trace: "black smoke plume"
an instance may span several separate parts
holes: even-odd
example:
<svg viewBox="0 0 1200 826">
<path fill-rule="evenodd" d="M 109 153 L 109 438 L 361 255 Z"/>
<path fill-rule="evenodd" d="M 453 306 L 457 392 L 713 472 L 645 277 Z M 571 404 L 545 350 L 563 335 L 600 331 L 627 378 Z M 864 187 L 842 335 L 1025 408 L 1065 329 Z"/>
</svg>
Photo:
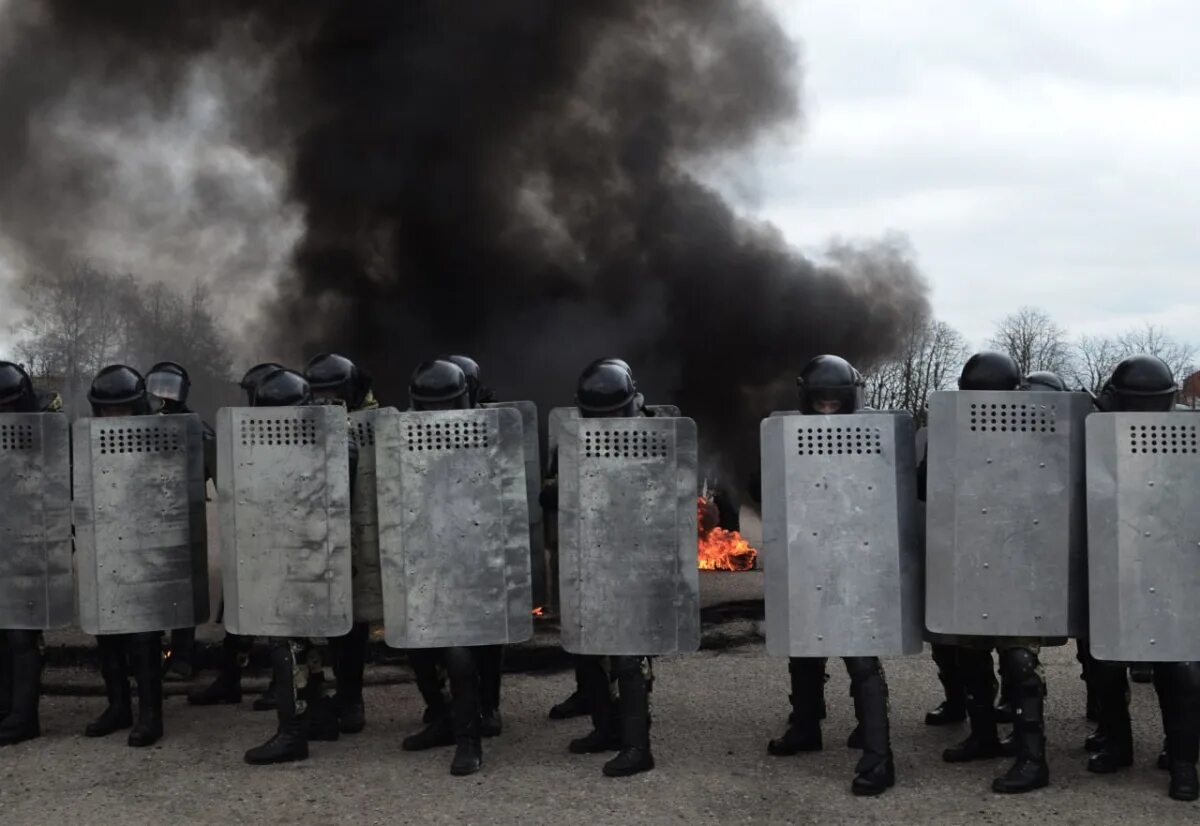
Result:
<svg viewBox="0 0 1200 826">
<path fill-rule="evenodd" d="M 740 217 L 708 183 L 706 173 L 800 116 L 796 49 L 760 2 L 750 0 L 581 0 L 268 2 L 128 0 L 124 2 L 45 1 L 10 7 L 0 85 L 0 151 L 17 166 L 0 167 L 0 222 L 23 253 L 37 260 L 62 249 L 70 234 L 45 227 L 86 224 L 113 191 L 88 154 L 53 159 L 27 137 L 47 114 L 102 124 L 162 116 L 201 86 L 220 102 L 221 138 L 253 161 L 286 169 L 285 202 L 301 223 L 288 266 L 270 274 L 274 290 L 257 305 L 262 354 L 298 358 L 326 348 L 345 352 L 376 375 L 384 403 L 403 404 L 406 377 L 415 363 L 436 353 L 466 352 L 482 363 L 486 380 L 505 398 L 533 398 L 543 406 L 571 403 L 575 377 L 586 362 L 610 354 L 630 360 L 650 401 L 676 403 L 698 420 L 708 448 L 723 453 L 725 470 L 742 474 L 754 450 L 758 420 L 808 357 L 834 351 L 862 364 L 892 351 L 903 328 L 928 310 L 925 285 L 901 250 L 886 244 L 846 251 L 824 265 L 804 259 L 772 228 Z M 224 230 L 263 214 L 244 180 L 202 168 L 188 193 L 211 232 L 184 234 L 185 250 L 160 237 L 153 191 L 137 247 L 170 249 L 203 273 Z M 231 272 L 211 273 L 222 292 L 258 301 L 261 285 L 242 273 L 268 260 L 273 234 L 242 226 Z"/>
</svg>

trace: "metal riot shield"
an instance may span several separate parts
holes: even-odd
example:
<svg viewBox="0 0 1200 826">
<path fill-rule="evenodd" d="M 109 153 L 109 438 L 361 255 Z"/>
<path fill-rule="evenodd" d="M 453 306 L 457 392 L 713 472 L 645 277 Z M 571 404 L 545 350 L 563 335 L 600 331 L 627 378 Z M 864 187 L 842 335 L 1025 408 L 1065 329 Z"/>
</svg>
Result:
<svg viewBox="0 0 1200 826">
<path fill-rule="evenodd" d="M 349 425 L 344 407 L 319 405 L 281 408 L 222 408 L 218 413 L 218 469 L 225 622 L 228 632 L 244 635 L 312 637 L 338 636 L 349 632 L 352 622 L 352 585 L 349 444 Z"/>
<path fill-rule="evenodd" d="M 553 462 L 553 458 L 556 454 L 565 422 L 580 418 L 578 407 L 558 407 L 551 409 L 548 415 L 547 440 L 547 462 Z M 645 410 L 652 417 L 680 417 L 680 409 L 674 405 L 646 405 Z M 548 472 L 552 472 L 553 468 L 548 468 Z"/>
<path fill-rule="evenodd" d="M 918 537 L 913 422 L 908 413 L 833 415 L 800 415 L 768 418 L 761 424 L 763 546 L 768 653 L 779 656 L 804 657 L 908 655 L 921 652 L 923 627 L 922 574 Z"/>
<path fill-rule="evenodd" d="M 71 624 L 75 618 L 75 599 L 72 566 L 69 424 L 62 413 L 0 413 L 0 502 L 4 502 L 0 515 L 0 629 L 46 630 Z"/>
<path fill-rule="evenodd" d="M 926 542 L 926 623 L 930 631 L 943 634 L 1053 638 L 1086 635 L 1086 530 L 1084 492 L 1084 420 L 1092 405 L 1085 393 L 1011 391 L 1001 392 L 960 391 L 933 393 L 929 405 Z"/>
<path fill-rule="evenodd" d="M 533 401 L 492 402 L 484 407 L 516 409 L 521 415 L 524 441 L 525 474 L 530 525 L 531 575 L 532 601 L 535 606 L 545 606 L 548 599 L 547 576 L 547 563 L 545 551 L 544 518 L 539 498 L 542 480 L 537 407 Z"/>
<path fill-rule="evenodd" d="M 79 419 L 73 426 L 74 459 L 73 488 L 79 622 L 83 630 L 92 635 L 149 632 L 197 625 L 208 620 L 207 540 L 202 423 L 196 414 Z"/>
<path fill-rule="evenodd" d="M 378 503 L 376 487 L 375 444 L 375 428 L 380 409 L 370 409 L 350 413 L 351 434 L 358 448 L 356 473 L 351 501 L 352 554 L 352 600 L 353 618 L 355 622 L 379 622 L 383 620 L 383 606 L 379 544 Z"/>
<path fill-rule="evenodd" d="M 698 650 L 700 638 L 699 579 L 697 560 L 697 433 L 693 420 L 675 417 L 574 419 L 564 423 L 559 446 L 559 540 L 562 646 L 571 653 L 606 655 L 654 655 Z"/>
<path fill-rule="evenodd" d="M 492 407 L 477 410 L 385 413 L 376 420 L 376 452 L 385 633 L 386 644 L 399 649 L 504 644 L 526 641 L 532 636 L 529 523 L 522 416 L 516 409 Z"/>
<path fill-rule="evenodd" d="M 1087 421 L 1087 495 L 1090 644 L 1093 655 L 1101 660 L 1179 662 L 1200 659 L 1200 526 L 1200 428 L 1195 417 L 1171 413 L 1092 414 Z"/>
</svg>

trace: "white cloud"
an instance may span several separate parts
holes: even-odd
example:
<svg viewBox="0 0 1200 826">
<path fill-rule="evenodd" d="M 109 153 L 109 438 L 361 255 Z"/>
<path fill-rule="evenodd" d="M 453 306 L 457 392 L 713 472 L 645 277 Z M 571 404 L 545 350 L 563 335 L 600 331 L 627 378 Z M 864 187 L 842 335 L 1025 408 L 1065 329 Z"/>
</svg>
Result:
<svg viewBox="0 0 1200 826">
<path fill-rule="evenodd" d="M 1074 332 L 1106 332 L 1152 321 L 1193 342 L 1200 301 L 1193 284 L 1200 254 L 1200 199 L 1195 182 L 1200 178 L 1200 58 L 1192 41 L 1200 25 L 1200 3 L 974 0 L 970 3 L 925 1 L 844 3 L 837 0 L 774 1 L 788 28 L 804 45 L 806 112 L 805 131 L 789 144 L 760 151 L 763 188 L 752 207 L 802 247 L 816 246 L 828 234 L 866 235 L 897 229 L 909 235 L 934 286 L 935 311 L 978 342 L 987 337 L 995 320 L 1024 303 L 1043 306 Z"/>
</svg>

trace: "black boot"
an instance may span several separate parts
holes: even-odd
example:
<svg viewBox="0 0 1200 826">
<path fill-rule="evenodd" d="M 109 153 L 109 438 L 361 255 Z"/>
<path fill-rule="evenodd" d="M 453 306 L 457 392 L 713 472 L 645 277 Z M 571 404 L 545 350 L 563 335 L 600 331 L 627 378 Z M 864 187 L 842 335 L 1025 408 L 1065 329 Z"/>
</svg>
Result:
<svg viewBox="0 0 1200 826">
<path fill-rule="evenodd" d="M 863 754 L 855 768 L 856 773 L 851 789 L 853 794 L 861 796 L 873 796 L 881 794 L 895 783 L 894 761 L 890 745 L 890 736 L 887 706 L 888 690 L 882 667 L 877 658 L 869 657 L 844 658 L 851 680 L 851 690 L 858 727 L 857 731 L 861 733 Z"/>
<path fill-rule="evenodd" d="M 307 684 L 301 694 L 305 698 L 306 714 L 309 722 L 308 739 L 312 741 L 334 742 L 340 738 L 341 726 L 336 705 L 333 698 L 326 695 L 324 678 L 320 671 L 309 673 Z"/>
<path fill-rule="evenodd" d="M 39 706 L 42 668 L 43 663 L 40 642 L 40 632 L 32 630 L 15 630 L 0 633 L 0 637 L 7 634 L 10 642 L 12 670 L 11 704 L 8 713 L 0 721 L 0 746 L 14 745 L 40 736 Z"/>
<path fill-rule="evenodd" d="M 455 741 L 453 725 L 449 710 L 441 716 L 435 719 L 418 732 L 405 738 L 402 742 L 402 749 L 406 751 L 421 751 L 439 747 L 454 745 Z"/>
<path fill-rule="evenodd" d="M 966 719 L 966 699 L 957 659 L 957 647 L 952 645 L 934 644 L 932 648 L 932 656 L 938 668 L 938 677 L 943 687 L 946 699 L 936 708 L 925 715 L 925 725 L 938 726 L 956 724 Z"/>
<path fill-rule="evenodd" d="M 621 742 L 617 710 L 612 694 L 608 675 L 601 666 L 598 660 L 583 666 L 583 690 L 587 695 L 582 703 L 591 710 L 592 731 L 582 738 L 576 738 L 569 743 L 568 750 L 574 754 L 590 754 L 621 750 Z"/>
<path fill-rule="evenodd" d="M 1170 773 L 1169 796 L 1173 799 L 1181 801 L 1196 801 L 1200 796 L 1200 780 L 1197 775 L 1196 763 L 1179 760 L 1173 760 L 1169 762 L 1168 769 Z"/>
<path fill-rule="evenodd" d="M 482 711 L 481 734 L 484 738 L 496 737 L 502 733 L 502 720 L 499 710 L 504 650 L 503 646 L 483 646 L 476 651 L 480 674 L 480 702 Z"/>
<path fill-rule="evenodd" d="M 241 678 L 246 659 L 244 638 L 227 633 L 222 643 L 221 663 L 217 678 L 203 689 L 189 692 L 188 703 L 192 705 L 205 706 L 223 704 L 239 704 L 242 698 Z"/>
<path fill-rule="evenodd" d="M 248 764 L 263 765 L 304 760 L 309 756 L 308 739 L 308 720 L 297 693 L 294 682 L 295 666 L 294 655 L 288 641 L 273 641 L 271 645 L 272 681 L 278 689 L 276 695 L 280 700 L 277 705 L 278 724 L 276 733 L 265 743 L 246 752 L 244 758 Z"/>
<path fill-rule="evenodd" d="M 575 655 L 575 673 L 576 687 L 573 693 L 563 701 L 553 706 L 549 713 L 550 719 L 559 720 L 583 716 L 590 714 L 588 691 L 585 686 L 587 666 L 585 658 Z"/>
<path fill-rule="evenodd" d="M 481 714 L 480 710 L 478 656 L 478 650 L 461 647 L 445 649 L 444 660 L 451 687 L 453 732 L 456 749 L 451 765 L 451 775 L 464 776 L 478 772 L 482 765 L 482 753 L 480 727 Z"/>
<path fill-rule="evenodd" d="M 1001 652 L 1002 673 L 1011 686 L 1015 704 L 1014 736 L 1018 748 L 1017 759 L 1007 772 L 993 781 L 993 791 L 997 793 L 1012 794 L 1029 792 L 1046 786 L 1049 781 L 1049 770 L 1045 754 L 1044 700 L 1045 684 L 1038 671 L 1039 665 L 1036 653 L 1029 648 L 1009 648 Z"/>
<path fill-rule="evenodd" d="M 350 632 L 343 637 L 331 639 L 330 644 L 334 665 L 334 673 L 337 689 L 334 701 L 341 733 L 354 734 L 361 732 L 365 726 L 365 706 L 363 700 L 363 687 L 370 628 L 368 623 L 362 622 L 353 624 Z"/>
<path fill-rule="evenodd" d="M 1085 737 L 1084 746 L 1085 751 L 1092 753 L 1100 751 L 1105 747 L 1108 738 L 1104 731 L 1103 726 L 1099 726 Z"/>
<path fill-rule="evenodd" d="M 1128 686 L 1123 665 L 1107 662 L 1093 662 L 1092 667 L 1092 678 L 1099 706 L 1100 722 L 1094 737 L 1089 737 L 1084 747 L 1099 746 L 1090 754 L 1087 764 L 1087 771 L 1099 774 L 1108 774 L 1133 765 L 1133 745 L 1131 723 L 1128 705 Z"/>
<path fill-rule="evenodd" d="M 1160 684 L 1168 689 L 1163 715 L 1165 724 L 1170 777 L 1169 797 L 1181 801 L 1195 801 L 1200 795 L 1200 784 L 1197 779 L 1196 765 L 1200 757 L 1200 662 L 1181 662 L 1155 665 L 1156 686 Z"/>
<path fill-rule="evenodd" d="M 942 756 L 945 762 L 958 763 L 984 759 L 991 759 L 1002 756 L 1002 748 L 998 738 L 994 703 L 995 687 L 992 658 L 989 651 L 959 648 L 958 657 L 966 698 L 967 715 L 970 722 L 970 735 L 958 745 L 945 749 Z"/>
<path fill-rule="evenodd" d="M 444 671 L 441 662 L 441 649 L 412 649 L 407 652 L 409 664 L 413 671 L 418 689 L 426 705 L 422 720 L 426 724 L 433 723 L 450 714 L 450 699 L 446 691 Z"/>
<path fill-rule="evenodd" d="M 133 635 L 132 645 L 136 666 L 136 677 L 138 692 L 138 717 L 128 736 L 128 745 L 132 747 L 147 747 L 159 741 L 163 735 L 163 694 L 162 653 L 159 635 L 155 633 Z"/>
<path fill-rule="evenodd" d="M 603 775 L 610 777 L 622 777 L 652 770 L 655 764 L 651 750 L 649 733 L 651 723 L 649 706 L 650 690 L 649 680 L 641 671 L 641 657 L 613 657 L 612 660 L 618 683 L 621 742 L 621 752 L 603 766 Z"/>
<path fill-rule="evenodd" d="M 86 727 L 84 736 L 93 737 L 105 736 L 119 730 L 129 728 L 133 725 L 130 690 L 126 660 L 126 635 L 102 635 L 97 637 L 97 641 L 101 675 L 104 680 L 108 704 L 103 713 Z"/>
<path fill-rule="evenodd" d="M 789 698 L 792 710 L 789 716 L 789 725 L 783 735 L 768 742 L 768 754 L 776 756 L 790 756 L 803 752 L 820 751 L 823 747 L 820 721 L 824 707 L 824 689 L 825 669 L 824 660 L 817 658 L 789 658 L 789 672 L 791 691 Z"/>
<path fill-rule="evenodd" d="M 502 733 L 503 727 L 501 714 L 498 709 L 491 709 L 483 712 L 481 719 L 481 733 L 482 737 L 487 738 L 497 737 Z"/>
</svg>

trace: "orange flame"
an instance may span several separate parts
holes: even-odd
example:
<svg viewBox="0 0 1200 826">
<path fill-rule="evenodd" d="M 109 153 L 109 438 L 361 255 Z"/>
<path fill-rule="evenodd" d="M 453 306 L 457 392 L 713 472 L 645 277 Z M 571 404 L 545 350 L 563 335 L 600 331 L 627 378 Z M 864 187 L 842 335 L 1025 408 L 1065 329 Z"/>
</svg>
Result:
<svg viewBox="0 0 1200 826">
<path fill-rule="evenodd" d="M 698 567 L 702 570 L 717 570 L 744 571 L 753 569 L 758 552 L 736 531 L 729 531 L 716 526 L 715 505 L 703 497 L 698 497 Z"/>
<path fill-rule="evenodd" d="M 532 615 L 535 617 L 543 617 L 545 614 L 544 608 L 541 606 L 537 606 L 532 609 Z"/>
</svg>

